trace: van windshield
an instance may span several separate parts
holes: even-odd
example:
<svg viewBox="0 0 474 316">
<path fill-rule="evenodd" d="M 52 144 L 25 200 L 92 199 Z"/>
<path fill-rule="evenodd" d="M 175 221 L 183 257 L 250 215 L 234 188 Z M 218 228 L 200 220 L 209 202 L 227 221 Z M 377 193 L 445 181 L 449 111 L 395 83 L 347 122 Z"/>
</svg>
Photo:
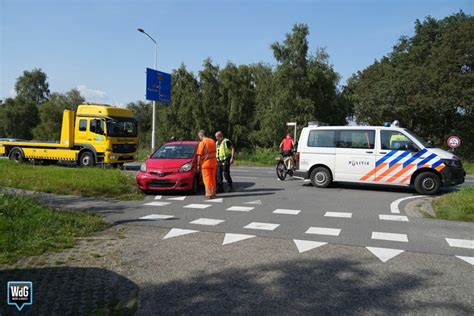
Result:
<svg viewBox="0 0 474 316">
<path fill-rule="evenodd" d="M 114 117 L 106 120 L 107 132 L 107 136 L 114 137 L 137 137 L 138 133 L 137 121 L 133 118 L 124 118 Z"/>
<path fill-rule="evenodd" d="M 414 139 L 418 141 L 420 143 L 426 148 L 432 148 L 435 147 L 431 145 L 423 139 L 415 134 L 409 130 L 408 129 L 404 129 L 404 131 L 408 134 Z"/>
</svg>

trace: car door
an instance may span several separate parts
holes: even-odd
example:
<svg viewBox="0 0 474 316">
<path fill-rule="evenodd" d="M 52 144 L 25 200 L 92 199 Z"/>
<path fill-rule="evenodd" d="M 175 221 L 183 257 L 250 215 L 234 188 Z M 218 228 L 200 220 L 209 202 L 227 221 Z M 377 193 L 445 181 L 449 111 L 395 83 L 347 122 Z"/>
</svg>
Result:
<svg viewBox="0 0 474 316">
<path fill-rule="evenodd" d="M 343 129 L 338 131 L 336 138 L 336 157 L 335 180 L 338 181 L 342 181 L 359 182 L 361 178 L 375 168 L 376 155 L 375 150 L 375 129 L 363 129 L 347 130 Z"/>
<path fill-rule="evenodd" d="M 423 155 L 426 153 L 426 149 L 421 150 L 409 137 L 400 131 L 396 130 L 380 130 L 379 145 L 379 150 L 377 153 L 377 166 L 376 175 L 373 182 L 387 184 L 406 184 L 407 180 L 409 180 L 412 174 L 417 168 L 418 159 L 424 159 Z"/>
</svg>

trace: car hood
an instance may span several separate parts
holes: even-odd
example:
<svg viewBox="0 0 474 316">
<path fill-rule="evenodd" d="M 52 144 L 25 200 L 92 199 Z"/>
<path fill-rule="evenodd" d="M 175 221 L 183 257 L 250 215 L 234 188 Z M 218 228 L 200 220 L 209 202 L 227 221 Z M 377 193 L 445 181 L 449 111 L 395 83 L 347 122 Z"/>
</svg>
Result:
<svg viewBox="0 0 474 316">
<path fill-rule="evenodd" d="M 436 154 L 440 159 L 452 159 L 456 156 L 455 155 L 447 151 L 443 150 L 439 148 L 427 148 L 428 152 L 429 152 Z"/>
<path fill-rule="evenodd" d="M 187 163 L 193 161 L 190 159 L 147 159 L 146 162 L 147 169 L 152 170 L 162 170 L 177 169 L 181 167 L 183 165 Z"/>
</svg>

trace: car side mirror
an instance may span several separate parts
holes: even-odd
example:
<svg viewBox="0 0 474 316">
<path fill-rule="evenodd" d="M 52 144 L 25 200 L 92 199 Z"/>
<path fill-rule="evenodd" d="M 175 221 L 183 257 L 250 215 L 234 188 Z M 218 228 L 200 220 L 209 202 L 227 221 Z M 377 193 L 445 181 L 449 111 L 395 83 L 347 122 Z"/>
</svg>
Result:
<svg viewBox="0 0 474 316">
<path fill-rule="evenodd" d="M 435 146 L 434 145 L 434 143 L 431 139 L 427 141 L 427 145 L 431 147 Z"/>
</svg>

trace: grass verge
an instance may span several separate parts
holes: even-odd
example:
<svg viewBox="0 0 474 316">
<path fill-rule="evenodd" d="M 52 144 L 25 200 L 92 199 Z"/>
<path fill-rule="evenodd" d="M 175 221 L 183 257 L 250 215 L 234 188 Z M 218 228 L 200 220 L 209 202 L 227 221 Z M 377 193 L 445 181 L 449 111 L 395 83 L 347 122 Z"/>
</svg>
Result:
<svg viewBox="0 0 474 316">
<path fill-rule="evenodd" d="M 275 166 L 276 162 L 275 158 L 279 157 L 279 153 L 272 149 L 258 148 L 252 151 L 246 150 L 237 153 L 235 159 L 235 165 L 240 166 L 244 165 L 263 166 Z"/>
<path fill-rule="evenodd" d="M 59 251 L 73 246 L 75 242 L 75 237 L 82 237 L 107 228 L 109 225 L 98 216 L 90 213 L 57 211 L 44 206 L 29 198 L 21 196 L 6 194 L 0 194 L 0 264 L 10 264 L 15 262 L 21 258 L 26 256 L 39 255 L 48 251 Z"/>
<path fill-rule="evenodd" d="M 436 213 L 437 218 L 449 220 L 474 221 L 474 187 L 464 187 L 458 191 L 446 194 L 434 200 L 433 207 Z"/>
<path fill-rule="evenodd" d="M 466 174 L 470 175 L 474 175 L 474 163 L 472 162 L 463 161 L 463 167 L 466 173 Z"/>
<path fill-rule="evenodd" d="M 67 194 L 83 196 L 115 198 L 124 200 L 139 199 L 143 197 L 142 193 L 137 190 L 134 177 L 119 170 L 96 168 L 73 168 L 58 166 L 37 166 L 25 163 L 20 164 L 7 160 L 0 160 L 0 186 L 50 193 L 61 194 Z"/>
</svg>

